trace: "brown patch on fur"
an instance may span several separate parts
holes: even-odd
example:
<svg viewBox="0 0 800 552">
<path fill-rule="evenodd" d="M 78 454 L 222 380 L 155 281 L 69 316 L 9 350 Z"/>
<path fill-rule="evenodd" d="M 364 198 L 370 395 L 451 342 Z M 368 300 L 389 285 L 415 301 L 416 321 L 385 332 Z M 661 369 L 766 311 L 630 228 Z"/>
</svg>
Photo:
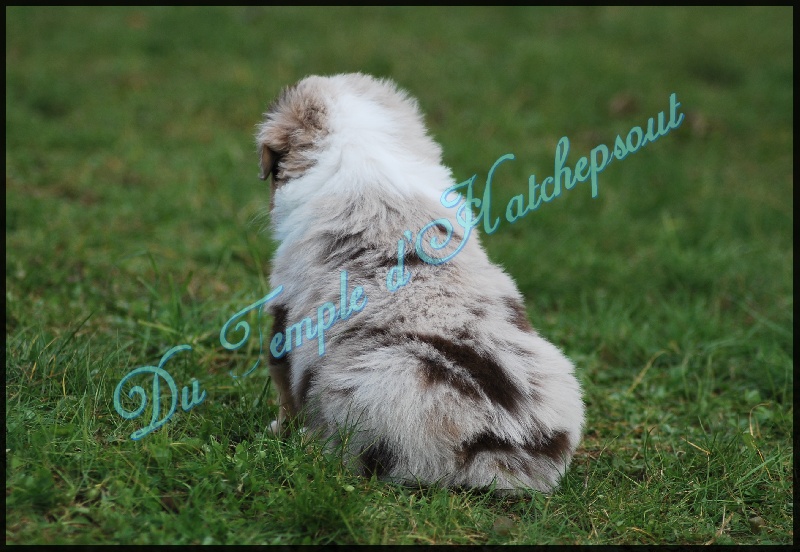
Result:
<svg viewBox="0 0 800 552">
<path fill-rule="evenodd" d="M 526 443 L 521 446 L 488 431 L 484 431 L 468 440 L 462 442 L 455 452 L 463 468 L 468 467 L 475 459 L 477 455 L 484 452 L 493 453 L 500 457 L 495 459 L 495 464 L 499 470 L 513 474 L 525 473 L 529 478 L 535 475 L 534 467 L 531 462 L 531 458 L 546 456 L 556 462 L 561 462 L 570 451 L 569 440 L 566 432 L 557 432 L 545 439 L 539 444 Z"/>
<path fill-rule="evenodd" d="M 467 308 L 469 313 L 476 318 L 481 319 L 487 316 L 487 312 L 484 307 L 478 306 L 475 306 Z"/>
<path fill-rule="evenodd" d="M 397 459 L 385 439 L 380 439 L 364 450 L 361 454 L 361 458 L 364 474 L 368 477 L 375 475 L 378 477 L 388 475 L 397 463 Z"/>
<path fill-rule="evenodd" d="M 424 264 L 414 248 L 407 245 L 406 246 L 403 257 L 403 261 L 404 267 L 417 267 Z M 378 267 L 383 269 L 395 267 L 398 265 L 398 258 L 396 254 L 394 256 L 386 258 L 379 263 Z"/>
<path fill-rule="evenodd" d="M 409 342 L 417 342 L 426 345 L 431 354 L 413 353 L 421 363 L 423 374 L 428 384 L 449 384 L 466 396 L 475 397 L 479 390 L 491 401 L 514 413 L 524 398 L 523 394 L 499 363 L 490 355 L 480 351 L 463 342 L 456 342 L 438 335 L 396 332 L 389 328 L 350 328 L 339 335 L 339 342 L 355 339 L 371 345 L 369 350 L 374 350 L 387 347 L 402 347 Z"/>
<path fill-rule="evenodd" d="M 517 300 L 513 298 L 504 298 L 504 302 L 507 308 L 511 311 L 510 322 L 516 327 L 522 331 L 527 332 L 534 332 L 534 330 L 528 319 L 525 307 Z"/>
<path fill-rule="evenodd" d="M 286 323 L 288 315 L 288 308 L 278 305 L 273 305 L 270 310 L 273 315 L 272 334 L 271 332 L 270 341 L 278 333 L 285 333 Z M 275 362 L 281 362 L 286 358 L 285 356 L 280 359 L 270 358 Z"/>
<path fill-rule="evenodd" d="M 276 358 L 270 354 L 269 359 L 270 374 L 278 392 L 280 405 L 288 416 L 295 416 L 298 411 L 296 402 L 291 391 L 291 361 L 289 355 L 291 353 L 287 353 L 280 358 Z M 285 335 L 288 311 L 284 306 L 274 305 L 270 308 L 274 318 L 270 338 L 270 344 L 276 333 L 282 333 Z"/>
<path fill-rule="evenodd" d="M 424 356 L 418 355 L 417 357 L 420 361 L 423 369 L 422 372 L 424 376 L 426 385 L 445 384 L 454 388 L 461 394 L 473 399 L 480 398 L 480 393 L 473 381 L 448 366 L 439 359 L 432 356 Z"/>
<path fill-rule="evenodd" d="M 317 368 L 312 366 L 307 368 L 303 374 L 296 394 L 298 406 L 303 409 L 308 403 L 308 395 L 317 375 Z"/>
<path fill-rule="evenodd" d="M 364 244 L 363 231 L 350 234 L 325 234 L 323 239 L 329 244 L 327 248 L 327 255 L 323 262 L 336 264 L 338 266 L 352 260 L 357 259 L 369 250 Z"/>
<path fill-rule="evenodd" d="M 404 258 L 404 262 L 406 266 L 419 266 L 425 263 L 423 261 L 419 256 L 414 247 L 409 247 L 405 252 Z"/>
<path fill-rule="evenodd" d="M 430 346 L 452 363 L 465 369 L 491 401 L 501 406 L 510 412 L 514 412 L 523 398 L 521 391 L 516 387 L 505 371 L 494 358 L 467 345 L 454 342 L 437 335 L 420 335 L 410 334 L 409 338 L 414 338 Z"/>
<path fill-rule="evenodd" d="M 534 444 L 525 444 L 524 450 L 533 456 L 538 456 L 543 455 L 557 462 L 563 461 L 564 457 L 568 456 L 571 450 L 568 433 L 561 431 L 544 438 L 540 443 Z"/>
<path fill-rule="evenodd" d="M 479 453 L 486 452 L 502 453 L 506 454 L 511 453 L 517 450 L 514 444 L 488 431 L 485 431 L 476 435 L 470 439 L 462 442 L 460 448 L 456 450 L 456 454 L 463 466 L 468 467 Z"/>
<path fill-rule="evenodd" d="M 427 254 L 434 259 L 440 259 L 445 257 L 451 253 L 459 245 L 464 236 L 459 235 L 454 229 L 446 246 L 441 249 L 436 249 L 431 246 L 431 241 L 436 240 L 437 244 L 443 244 L 446 240 L 447 235 L 447 230 L 444 225 L 437 223 L 427 229 L 423 236 L 417 236 L 417 240 L 412 248 L 416 252 L 418 243 Z M 439 270 L 446 269 L 449 264 L 434 264 Z M 431 231 L 436 235 L 430 236 Z"/>
<path fill-rule="evenodd" d="M 330 393 L 341 396 L 348 399 L 352 397 L 355 394 L 356 388 L 352 387 L 344 387 L 346 388 L 333 389 L 329 389 Z"/>
</svg>

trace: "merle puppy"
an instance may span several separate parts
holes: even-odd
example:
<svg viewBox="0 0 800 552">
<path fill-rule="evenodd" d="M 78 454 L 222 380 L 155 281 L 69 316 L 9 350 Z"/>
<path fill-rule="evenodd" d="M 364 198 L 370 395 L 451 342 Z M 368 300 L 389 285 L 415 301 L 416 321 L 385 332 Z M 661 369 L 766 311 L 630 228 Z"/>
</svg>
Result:
<svg viewBox="0 0 800 552">
<path fill-rule="evenodd" d="M 270 211 L 273 232 L 279 246 L 272 262 L 271 285 L 284 289 L 268 307 L 274 318 L 270 372 L 279 392 L 280 414 L 272 429 L 280 432 L 287 419 L 301 415 L 306 428 L 332 446 L 342 446 L 347 461 L 362 471 L 390 481 L 513 491 L 528 488 L 550 492 L 564 473 L 581 438 L 584 410 L 580 388 L 566 355 L 531 328 L 520 292 L 511 278 L 488 259 L 462 210 L 461 219 L 439 199 L 455 183 L 449 169 L 441 164 L 441 148 L 428 135 L 416 102 L 391 82 L 357 73 L 327 77 L 311 76 L 284 90 L 269 108 L 257 134 L 263 180 L 272 175 Z M 363 286 L 357 309 L 341 306 L 342 271 L 347 271 L 348 287 Z M 315 339 L 323 328 L 310 324 L 324 303 L 340 304 L 339 309 L 323 313 L 325 350 L 322 356 Z"/>
</svg>

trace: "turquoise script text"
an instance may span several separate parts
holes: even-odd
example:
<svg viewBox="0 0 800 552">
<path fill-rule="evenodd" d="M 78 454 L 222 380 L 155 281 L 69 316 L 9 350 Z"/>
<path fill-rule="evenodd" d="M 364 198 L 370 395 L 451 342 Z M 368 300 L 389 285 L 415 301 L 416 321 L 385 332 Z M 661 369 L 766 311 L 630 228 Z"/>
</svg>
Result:
<svg viewBox="0 0 800 552">
<path fill-rule="evenodd" d="M 172 348 L 163 356 L 158 366 L 146 366 L 135 369 L 129 373 L 120 381 L 115 390 L 113 399 L 115 409 L 124 419 L 134 419 L 142 415 L 147 404 L 147 393 L 143 387 L 137 385 L 131 388 L 128 393 L 128 397 L 132 399 L 136 394 L 140 401 L 138 409 L 128 412 L 121 404 L 121 395 L 124 384 L 131 378 L 140 374 L 152 374 L 153 378 L 152 388 L 153 404 L 150 424 L 132 433 L 131 440 L 138 440 L 164 425 L 176 411 L 178 398 L 177 387 L 174 380 L 163 367 L 170 358 L 179 352 L 192 349 L 189 345 L 181 345 Z M 205 389 L 199 397 L 198 394 L 200 389 L 198 380 L 192 380 L 192 395 L 190 401 L 188 388 L 183 386 L 181 398 L 181 405 L 184 411 L 188 411 L 204 401 L 206 397 Z M 166 415 L 161 418 L 161 379 L 167 384 L 171 392 L 171 403 L 170 408 Z"/>
<path fill-rule="evenodd" d="M 669 120 L 664 110 L 647 121 L 645 132 L 639 125 L 632 128 L 624 139 L 618 134 L 611 149 L 603 143 L 592 149 L 588 156 L 580 157 L 572 168 L 566 165 L 571 143 L 565 135 L 556 145 L 554 173 L 538 183 L 534 174 L 529 176 L 527 205 L 523 194 L 515 195 L 506 205 L 505 218 L 508 223 L 513 223 L 561 195 L 563 190 L 571 190 L 579 183 L 590 181 L 592 198 L 596 198 L 599 192 L 598 175 L 615 160 L 621 160 L 680 126 L 686 116 L 678 111 L 681 104 L 673 92 L 670 96 Z M 439 265 L 449 261 L 463 249 L 473 228 L 482 222 L 484 231 L 490 235 L 500 227 L 500 216 L 492 218 L 492 178 L 501 164 L 516 159 L 510 152 L 498 158 L 489 171 L 482 196 L 477 197 L 473 188 L 477 175 L 445 190 L 439 200 L 447 208 L 457 207 L 455 221 L 465 231 L 457 247 L 444 257 L 432 256 L 424 247 L 426 233 L 435 227 L 437 231 L 426 244 L 434 251 L 444 249 L 455 234 L 451 220 L 443 218 L 432 221 L 422 228 L 415 239 L 410 230 L 404 230 L 402 239 L 398 240 L 398 264 L 387 272 L 386 289 L 393 293 L 410 282 L 412 274 L 405 266 L 405 241 L 413 243 L 419 258 L 430 265 Z M 273 358 L 281 358 L 306 340 L 317 339 L 319 356 L 326 354 L 325 332 L 340 320 L 345 320 L 366 307 L 367 299 L 362 286 L 358 286 L 348 295 L 348 274 L 344 270 L 340 274 L 340 307 L 328 302 L 318 307 L 315 322 L 309 317 L 289 326 L 284 333 L 276 332 L 268 346 Z M 134 369 L 115 388 L 114 407 L 125 420 L 141 416 L 147 403 L 147 394 L 141 386 L 135 386 L 127 393 L 131 399 L 136 394 L 142 399 L 139 408 L 131 413 L 123 409 L 119 401 L 123 384 L 133 376 L 144 373 L 153 374 L 153 414 L 149 425 L 131 434 L 132 439 L 137 440 L 164 425 L 175 412 L 177 404 L 177 386 L 163 366 L 174 354 L 191 348 L 188 344 L 169 349 L 157 367 L 149 366 Z M 284 286 L 279 286 L 262 298 L 238 312 L 225 323 L 220 333 L 220 343 L 228 350 L 237 350 L 250 338 L 250 324 L 240 319 L 232 330 L 245 332 L 240 340 L 232 344 L 226 337 L 232 323 L 256 308 L 259 322 L 264 306 L 282 293 Z M 198 398 L 199 384 L 195 379 L 190 402 L 186 386 L 182 391 L 182 407 L 187 412 L 206 398 L 205 390 Z M 160 379 L 165 381 L 172 392 L 172 405 L 166 416 L 160 418 Z M 240 376 L 230 373 L 234 378 L 245 377 L 258 367 L 263 351 L 263 335 L 259 324 L 260 356 L 249 370 Z M 446 234 L 443 239 L 440 234 L 443 228 Z M 473 215 L 473 208 L 478 210 L 478 216 Z M 465 189 L 465 197 L 458 192 Z"/>
<path fill-rule="evenodd" d="M 321 357 L 325 352 L 325 331 L 331 328 L 335 322 L 348 319 L 351 315 L 364 309 L 367 303 L 367 297 L 362 286 L 355 287 L 348 296 L 348 271 L 340 271 L 340 299 L 338 308 L 334 303 L 327 302 L 317 308 L 316 323 L 308 317 L 286 328 L 285 334 L 281 332 L 275 333 L 269 345 L 270 352 L 274 358 L 281 358 L 293 349 L 301 346 L 304 341 L 316 338 L 318 343 L 318 353 Z M 232 323 L 250 311 L 258 309 L 259 322 L 265 305 L 280 295 L 283 291 L 282 284 L 259 300 L 238 312 L 223 325 L 220 334 L 220 342 L 227 350 L 235 350 L 243 346 L 250 336 L 250 326 L 246 321 L 240 320 L 233 329 L 244 331 L 242 339 L 232 344 L 226 337 Z M 249 370 L 240 376 L 230 373 L 234 378 L 245 377 L 254 371 L 259 364 L 263 346 L 263 335 L 259 324 L 260 351 L 259 358 Z"/>
<path fill-rule="evenodd" d="M 680 126 L 686 115 L 677 111 L 681 105 L 675 92 L 670 97 L 669 121 L 664 111 L 649 119 L 646 125 L 646 132 L 639 126 L 633 127 L 624 139 L 618 134 L 611 150 L 603 143 L 592 149 L 589 155 L 579 158 L 573 168 L 565 166 L 570 147 L 569 139 L 565 136 L 560 139 L 556 147 L 554 169 L 554 174 L 537 183 L 536 175 L 529 176 L 527 205 L 523 193 L 512 197 L 505 208 L 505 219 L 511 224 L 560 196 L 563 190 L 571 190 L 580 182 L 590 181 L 592 197 L 596 198 L 599 192 L 598 175 L 616 159 L 621 160 Z M 482 197 L 476 197 L 474 186 L 477 175 L 444 191 L 440 203 L 449 208 L 457 206 L 462 200 L 459 190 L 466 189 L 466 196 L 457 211 L 456 220 L 465 230 L 465 235 L 457 250 L 441 260 L 423 253 L 421 246 L 421 237 L 425 230 L 434 225 L 444 226 L 449 232 L 441 243 L 431 243 L 436 248 L 444 248 L 452 236 L 452 225 L 445 219 L 440 219 L 427 225 L 420 234 L 417 245 L 417 252 L 424 261 L 433 264 L 440 264 L 452 258 L 463 247 L 472 228 L 483 222 L 483 230 L 490 235 L 500 227 L 500 216 L 492 218 L 492 180 L 497 169 L 502 163 L 515 159 L 514 155 L 509 153 L 498 158 L 489 171 Z M 473 208 L 478 210 L 478 216 L 473 215 Z"/>
</svg>

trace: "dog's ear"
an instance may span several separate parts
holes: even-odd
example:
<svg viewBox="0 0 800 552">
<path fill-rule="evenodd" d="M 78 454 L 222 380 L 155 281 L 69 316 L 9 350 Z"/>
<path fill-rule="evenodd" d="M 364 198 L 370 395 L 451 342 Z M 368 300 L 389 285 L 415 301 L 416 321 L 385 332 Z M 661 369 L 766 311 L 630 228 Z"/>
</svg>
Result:
<svg viewBox="0 0 800 552">
<path fill-rule="evenodd" d="M 261 149 L 260 164 L 260 171 L 259 178 L 262 180 L 267 180 L 270 174 L 273 173 L 275 166 L 278 160 L 278 155 L 265 144 L 263 144 Z"/>
</svg>

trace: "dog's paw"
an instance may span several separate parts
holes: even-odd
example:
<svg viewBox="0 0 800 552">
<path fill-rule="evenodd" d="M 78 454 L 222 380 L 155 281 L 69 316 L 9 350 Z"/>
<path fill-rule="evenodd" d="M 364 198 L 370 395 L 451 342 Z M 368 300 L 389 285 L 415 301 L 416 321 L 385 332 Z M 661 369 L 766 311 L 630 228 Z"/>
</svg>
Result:
<svg viewBox="0 0 800 552">
<path fill-rule="evenodd" d="M 276 436 L 280 436 L 280 431 L 281 429 L 279 424 L 277 420 L 273 420 L 270 424 L 270 430 L 272 434 Z"/>
</svg>

